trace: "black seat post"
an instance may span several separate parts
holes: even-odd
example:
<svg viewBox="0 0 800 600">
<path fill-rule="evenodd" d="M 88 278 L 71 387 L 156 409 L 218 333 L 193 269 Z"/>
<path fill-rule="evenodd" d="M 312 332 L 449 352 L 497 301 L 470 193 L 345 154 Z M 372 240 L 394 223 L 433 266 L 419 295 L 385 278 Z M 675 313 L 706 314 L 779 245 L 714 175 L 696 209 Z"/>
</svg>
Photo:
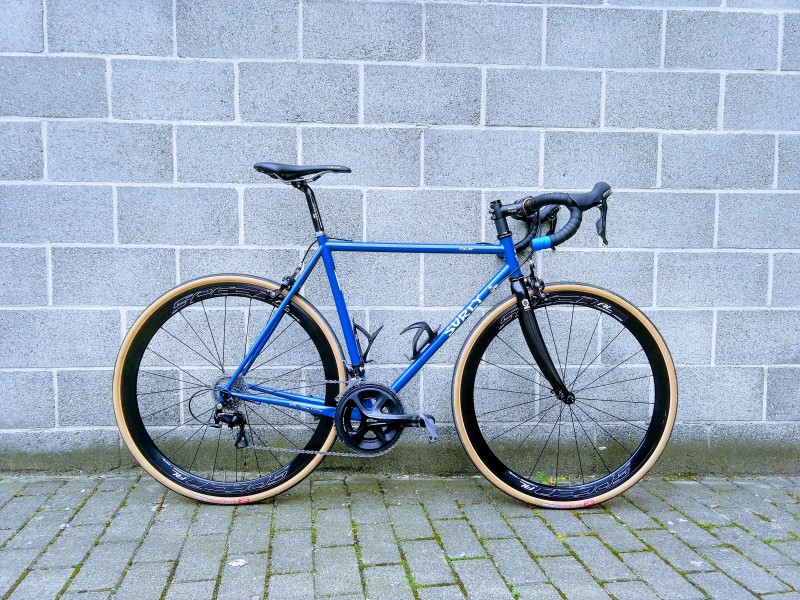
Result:
<svg viewBox="0 0 800 600">
<path fill-rule="evenodd" d="M 304 181 L 297 181 L 290 184 L 294 187 L 304 192 L 307 203 L 311 216 L 316 235 L 324 234 L 324 228 L 314 192 L 308 184 Z"/>
</svg>

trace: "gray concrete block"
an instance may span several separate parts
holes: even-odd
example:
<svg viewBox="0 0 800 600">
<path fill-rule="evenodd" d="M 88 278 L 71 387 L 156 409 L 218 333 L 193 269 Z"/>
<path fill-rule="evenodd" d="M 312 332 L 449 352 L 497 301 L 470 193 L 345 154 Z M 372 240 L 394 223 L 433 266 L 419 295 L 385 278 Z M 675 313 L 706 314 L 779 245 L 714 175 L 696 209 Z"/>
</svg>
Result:
<svg viewBox="0 0 800 600">
<path fill-rule="evenodd" d="M 331 175 L 329 181 L 334 185 L 419 186 L 420 164 L 420 130 L 411 128 L 350 128 L 314 127 L 302 129 L 303 154 L 302 159 L 305 164 L 339 164 L 349 166 L 354 173 L 347 175 Z"/>
<path fill-rule="evenodd" d="M 247 121 L 353 123 L 358 122 L 359 75 L 357 66 L 347 64 L 277 63 L 241 63 L 239 67 L 239 100 L 242 119 Z"/>
<path fill-rule="evenodd" d="M 439 191 L 429 190 L 411 191 L 371 190 L 366 193 L 367 223 L 366 238 L 371 241 L 432 242 L 443 243 L 473 243 L 480 240 L 481 214 L 481 197 L 478 191 Z M 443 224 L 447 222 L 447 227 L 431 229 L 431 223 Z"/>
<path fill-rule="evenodd" d="M 0 52 L 39 52 L 43 51 L 42 12 L 42 0 L 15 0 L 4 5 L 4 17 L 0 23 Z"/>
<path fill-rule="evenodd" d="M 637 552 L 623 555 L 623 562 L 629 567 L 656 591 L 660 597 L 679 598 L 685 600 L 702 599 L 704 595 L 679 574 L 673 570 L 660 558 L 652 552 Z"/>
<path fill-rule="evenodd" d="M 72 568 L 63 568 L 59 569 L 47 569 L 41 570 L 37 569 L 30 571 L 15 589 L 13 595 L 19 599 L 31 598 L 56 597 L 60 591 L 72 576 L 74 571 Z"/>
<path fill-rule="evenodd" d="M 191 188 L 123 187 L 118 190 L 118 233 L 120 243 L 185 245 L 236 245 L 238 241 L 238 200 L 235 190 L 227 188 Z"/>
<path fill-rule="evenodd" d="M 422 53 L 423 8 L 420 4 L 384 2 L 369 2 L 357 4 L 341 0 L 312 0 L 303 3 L 303 56 L 310 58 L 388 61 L 389 60 L 404 61 L 420 59 Z"/>
<path fill-rule="evenodd" d="M 718 75 L 707 73 L 647 73 L 609 72 L 607 75 L 605 125 L 615 127 L 633 127 L 665 129 L 716 129 L 720 79 Z"/>
<path fill-rule="evenodd" d="M 55 122 L 48 124 L 48 168 L 51 179 L 65 181 L 134 181 L 141 182 L 172 181 L 172 137 L 170 125 L 72 122 Z"/>
<path fill-rule="evenodd" d="M 120 248 L 54 248 L 52 257 L 53 301 L 56 305 L 146 305 L 175 285 L 175 251 L 170 249 Z"/>
<path fill-rule="evenodd" d="M 521 64 L 536 65 L 541 64 L 542 13 L 540 8 L 481 5 L 436 4 L 427 6 L 425 28 L 426 60 L 437 62 L 506 64 Z"/>
<path fill-rule="evenodd" d="M 496 257 L 484 255 L 451 255 L 438 254 L 426 256 L 424 260 L 424 303 L 428 306 L 451 306 L 462 307 L 484 286 L 499 269 L 502 263 Z M 499 301 L 501 294 L 509 292 L 507 287 L 495 296 Z M 476 319 L 477 315 L 473 315 L 473 323 Z M 443 325 L 447 325 L 448 319 Z"/>
<path fill-rule="evenodd" d="M 14 352 L 0 354 L 0 367 L 50 368 L 80 366 L 112 366 L 121 341 L 119 312 L 112 310 L 8 310 L 0 312 L 0 342 L 7 348 L 14 347 Z"/>
<path fill-rule="evenodd" d="M 211 0 L 178 0 L 176 7 L 176 26 L 178 55 L 186 56 L 236 58 L 293 58 L 298 56 L 298 0 L 270 0 L 266 3 L 253 0 L 239 0 L 222 4 Z"/>
<path fill-rule="evenodd" d="M 315 590 L 321 595 L 330 595 L 340 597 L 350 594 L 358 595 L 362 593 L 362 589 L 359 569 L 354 547 L 343 546 L 334 548 L 319 548 L 314 550 L 314 564 Z"/>
<path fill-rule="evenodd" d="M 539 147 L 539 133 L 527 131 L 464 130 L 427 130 L 425 134 L 425 167 L 424 180 L 427 185 L 466 187 L 503 187 L 536 186 L 538 181 Z"/>
<path fill-rule="evenodd" d="M 712 311 L 668 310 L 647 311 L 647 316 L 653 321 L 665 340 L 675 363 L 682 364 L 710 364 L 711 358 L 712 323 L 713 318 Z"/>
<path fill-rule="evenodd" d="M 234 67 L 230 64 L 218 62 L 166 60 L 162 61 L 144 60 L 113 60 L 112 65 L 111 96 L 112 114 L 119 119 L 194 120 L 224 121 L 234 119 Z"/>
<path fill-rule="evenodd" d="M 701 11 L 669 11 L 667 15 L 665 58 L 665 67 L 721 69 L 772 69 L 776 68 L 778 34 L 778 18 L 776 14 L 765 14 L 742 12 Z"/>
<path fill-rule="evenodd" d="M 105 117 L 108 113 L 106 93 L 106 62 L 101 59 L 49 57 L 5 57 L 0 60 L 0 114 L 29 117 Z"/>
<path fill-rule="evenodd" d="M 625 248 L 709 248 L 713 246 L 715 201 L 713 195 L 710 194 L 615 192 L 609 202 L 610 208 L 607 227 L 607 235 L 610 247 Z M 595 213 L 586 213 L 582 228 L 592 229 Z"/>
<path fill-rule="evenodd" d="M 46 248 L 0 248 L 0 305 L 47 305 Z"/>
<path fill-rule="evenodd" d="M 800 248 L 800 221 L 792 217 L 797 208 L 800 196 L 793 194 L 725 194 L 720 197 L 718 232 L 718 246 L 725 248 Z M 765 218 L 765 215 L 781 215 L 777 218 Z"/>
<path fill-rule="evenodd" d="M 419 305 L 419 278 L 420 264 L 418 256 L 411 254 L 374 254 L 338 253 L 335 257 L 337 274 L 340 286 L 349 306 L 394 306 Z M 323 268 L 320 264 L 311 275 L 304 289 L 304 293 L 317 305 L 332 306 L 333 302 L 327 277 Z"/>
<path fill-rule="evenodd" d="M 572 132 L 546 132 L 544 147 L 544 187 L 590 189 L 596 181 L 606 181 L 616 187 L 646 188 L 656 185 L 657 135 L 652 133 L 594 133 Z"/>
<path fill-rule="evenodd" d="M 740 74 L 734 73 L 726 76 L 726 83 L 724 109 L 724 128 L 738 130 L 800 130 L 800 112 L 792 108 L 800 97 L 800 75 L 788 74 L 777 75 L 755 74 Z"/>
<path fill-rule="evenodd" d="M 364 120 L 371 123 L 402 123 L 457 124 L 478 124 L 480 120 L 481 88 L 481 74 L 477 68 L 422 67 L 392 66 L 369 66 L 365 67 L 364 84 Z"/>
<path fill-rule="evenodd" d="M 722 419 L 734 421 L 738 420 L 747 421 L 761 420 L 764 382 L 764 369 L 757 367 L 679 367 L 678 372 L 678 381 L 680 392 L 677 420 L 684 422 L 698 421 L 704 422 Z M 724 405 L 724 416 L 720 414 L 720 408 Z"/>
<path fill-rule="evenodd" d="M 759 253 L 719 253 L 715 252 L 697 253 L 670 252 L 659 254 L 658 259 L 656 290 L 657 302 L 659 306 L 765 306 L 767 301 L 768 255 Z M 736 294 L 730 293 L 735 288 Z"/>
<path fill-rule="evenodd" d="M 504 598 L 509 590 L 492 562 L 487 559 L 456 561 L 452 565 L 467 593 L 467 597 L 482 598 Z"/>
<path fill-rule="evenodd" d="M 437 521 L 433 523 L 436 533 L 441 541 L 447 556 L 454 559 L 481 557 L 487 554 L 476 537 L 467 521 L 463 519 L 449 519 Z"/>
<path fill-rule="evenodd" d="M 664 7 L 668 8 L 683 7 L 719 7 L 722 0 L 609 0 L 609 4 L 614 5 L 644 7 Z"/>
<path fill-rule="evenodd" d="M 800 14 L 792 13 L 788 13 L 784 15 L 784 33 L 781 63 L 781 70 L 800 70 Z"/>
<path fill-rule="evenodd" d="M 266 161 L 292 164 L 296 162 L 296 133 L 294 128 L 288 127 L 194 126 L 178 126 L 176 144 L 178 181 L 187 182 L 225 182 L 246 183 L 250 182 L 267 183 L 273 181 L 254 170 L 252 165 L 257 162 Z"/>
<path fill-rule="evenodd" d="M 592 598 L 600 599 L 609 597 L 584 567 L 572 556 L 564 557 L 550 557 L 540 559 L 540 563 L 544 571 L 552 582 L 569 598 Z"/>
<path fill-rule="evenodd" d="M 645 10 L 593 9 L 571 8 L 552 8 L 547 10 L 547 44 L 545 64 L 588 67 L 658 67 L 660 60 L 661 32 L 661 12 Z"/>
<path fill-rule="evenodd" d="M 794 9 L 798 8 L 797 0 L 726 0 L 725 5 L 732 8 L 748 8 L 773 10 L 783 8 Z"/>
<path fill-rule="evenodd" d="M 283 188 L 250 188 L 245 191 L 244 204 L 244 243 L 259 245 L 293 245 L 308 246 L 314 239 L 313 225 L 302 194 L 292 189 Z M 315 188 L 321 214 L 326 231 L 329 235 L 348 239 L 359 240 L 363 239 L 363 193 L 358 190 L 330 189 Z"/>
<path fill-rule="evenodd" d="M 790 368 L 770 367 L 767 371 L 767 419 L 777 421 L 795 421 L 800 411 L 800 396 L 797 391 L 800 387 L 800 368 Z"/>
<path fill-rule="evenodd" d="M 52 0 L 47 3 L 47 33 L 50 52 L 82 52 L 115 54 L 168 55 L 172 54 L 172 5 L 162 0 L 139 0 L 133 5 L 126 0 L 95 1 L 88 3 L 75 3 L 68 0 Z"/>
<path fill-rule="evenodd" d="M 8 122 L 0 124 L 0 180 L 14 180 L 41 179 L 43 175 L 43 149 L 40 123 L 34 122 Z"/>
<path fill-rule="evenodd" d="M 653 299 L 653 290 L 652 273 L 654 258 L 651 252 L 626 252 L 622 253 L 562 251 L 546 255 L 543 259 L 543 276 L 549 281 L 576 281 L 594 284 L 613 291 L 639 306 L 651 306 Z"/>
<path fill-rule="evenodd" d="M 753 365 L 776 364 L 800 364 L 800 347 L 796 342 L 796 333 L 800 327 L 800 311 L 791 310 L 779 311 L 735 311 L 723 311 L 718 313 L 716 352 L 716 359 L 719 364 L 736 364 Z"/>
<path fill-rule="evenodd" d="M 70 427 L 101 426 L 109 426 L 116 425 L 112 402 L 98 402 L 99 399 L 112 397 L 112 386 L 113 372 L 109 370 L 63 370 L 58 372 L 57 378 L 58 384 L 58 403 L 59 425 Z"/>
<path fill-rule="evenodd" d="M 771 306 L 800 306 L 800 254 L 775 254 L 773 261 L 772 298 L 771 297 Z"/>
<path fill-rule="evenodd" d="M 487 75 L 486 124 L 493 125 L 559 127 L 597 127 L 600 123 L 600 99 L 601 77 L 599 72 L 558 70 L 544 71 L 521 69 L 489 69 Z"/>
<path fill-rule="evenodd" d="M 707 134 L 694 135 L 684 134 L 664 134 L 662 144 L 662 187 L 714 189 L 754 189 L 771 187 L 774 169 L 774 137 L 766 135 L 730 134 L 723 135 Z"/>
<path fill-rule="evenodd" d="M 180 250 L 180 280 L 184 281 L 203 276 L 218 273 L 241 273 L 264 277 L 278 282 L 286 275 L 291 273 L 299 261 L 299 253 L 294 250 L 266 250 L 222 249 L 218 250 L 198 249 Z"/>
<path fill-rule="evenodd" d="M 48 428 L 55 426 L 55 396 L 52 373 L 48 371 L 43 372 L 31 371 L 17 372 L 8 371 L 0 373 L 0 429 Z M 17 409 L 19 402 L 22 397 L 27 398 L 25 411 Z M 36 390 L 36 394 L 30 394 L 31 390 Z"/>
<path fill-rule="evenodd" d="M 367 597 L 376 598 L 381 598 L 412 599 L 416 597 L 411 589 L 403 565 L 386 565 L 367 568 L 363 572 Z"/>
<path fill-rule="evenodd" d="M 313 598 L 313 575 L 310 573 L 291 573 L 293 574 L 270 575 L 268 579 L 269 583 L 269 593 L 268 600 L 282 600 L 287 599 L 296 600 L 303 600 Z M 212 585 L 209 588 L 208 596 L 213 595 L 214 585 L 215 582 L 208 582 Z M 178 600 L 186 596 L 176 596 L 175 599 Z"/>
<path fill-rule="evenodd" d="M 778 138 L 778 188 L 785 189 L 800 189 L 800 136 L 792 136 L 780 135 Z"/>
<path fill-rule="evenodd" d="M 91 186 L 38 186 L 0 186 L 0 214 L 4 215 L 0 222 L 0 242 L 9 243 L 76 242 L 93 243 L 108 243 L 112 242 L 113 220 L 112 196 L 111 187 Z"/>
</svg>

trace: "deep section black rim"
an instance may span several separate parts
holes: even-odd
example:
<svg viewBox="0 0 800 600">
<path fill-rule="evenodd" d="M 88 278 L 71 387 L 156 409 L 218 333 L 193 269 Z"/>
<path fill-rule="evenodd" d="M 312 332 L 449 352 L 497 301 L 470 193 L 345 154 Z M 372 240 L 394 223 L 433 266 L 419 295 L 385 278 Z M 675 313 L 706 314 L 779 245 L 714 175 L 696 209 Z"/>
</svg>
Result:
<svg viewBox="0 0 800 600">
<path fill-rule="evenodd" d="M 239 409 L 248 419 L 249 448 L 236 449 L 232 441 L 239 429 L 215 428 L 200 424 L 211 416 L 215 405 L 211 389 L 215 381 L 230 376 L 277 306 L 266 288 L 249 283 L 223 282 L 199 284 L 158 308 L 140 329 L 128 349 L 122 375 L 122 408 L 127 428 L 135 444 L 148 462 L 179 486 L 202 494 L 224 497 L 238 497 L 260 493 L 289 481 L 317 457 L 312 454 L 258 450 L 265 445 L 319 451 L 329 437 L 334 421 L 329 418 L 318 418 L 285 408 L 251 402 L 240 402 Z M 248 377 L 252 383 L 325 395 L 327 405 L 335 406 L 339 375 L 336 356 L 320 326 L 293 301 Z M 191 366 L 158 351 L 156 342 L 167 340 Z M 165 393 L 177 394 L 178 402 L 165 403 Z M 162 426 L 159 420 L 170 414 L 174 420 Z M 212 469 L 201 468 L 198 459 L 205 459 Z M 239 327 L 237 332 L 232 315 L 238 315 Z M 157 390 L 144 389 L 158 381 Z"/>
<path fill-rule="evenodd" d="M 574 405 L 557 400 L 542 376 L 522 339 L 515 305 L 495 316 L 481 333 L 466 360 L 461 383 L 461 408 L 465 432 L 480 460 L 498 478 L 526 495 L 550 501 L 574 501 L 592 498 L 620 486 L 642 469 L 660 443 L 668 422 L 671 399 L 668 367 L 658 344 L 642 321 L 610 298 L 581 291 L 551 292 L 545 300 L 535 304 L 535 313 L 554 363 L 577 395 Z M 578 320 L 583 328 L 583 344 L 577 343 Z M 497 402 L 486 398 L 487 392 L 503 398 Z M 515 366 L 499 362 L 501 354 Z M 648 388 L 646 399 L 641 393 L 645 382 Z M 639 392 L 624 392 L 623 385 Z M 541 462 L 547 456 L 547 467 Z"/>
</svg>

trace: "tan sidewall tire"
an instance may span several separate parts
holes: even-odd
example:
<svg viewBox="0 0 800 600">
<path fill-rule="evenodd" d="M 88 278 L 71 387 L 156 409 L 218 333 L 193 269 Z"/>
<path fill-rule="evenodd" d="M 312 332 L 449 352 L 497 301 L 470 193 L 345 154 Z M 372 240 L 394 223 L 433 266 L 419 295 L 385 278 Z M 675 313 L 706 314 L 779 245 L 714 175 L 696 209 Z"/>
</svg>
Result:
<svg viewBox="0 0 800 600">
<path fill-rule="evenodd" d="M 313 471 L 323 459 L 323 455 L 316 455 L 303 470 L 277 487 L 258 494 L 235 497 L 221 497 L 202 494 L 179 485 L 164 475 L 149 462 L 136 446 L 129 432 L 122 409 L 122 368 L 126 360 L 132 342 L 146 321 L 165 304 L 197 287 L 212 284 L 241 283 L 257 286 L 269 290 L 275 290 L 280 287 L 273 282 L 253 277 L 240 275 L 216 275 L 190 281 L 170 291 L 151 304 L 136 320 L 124 340 L 116 361 L 113 384 L 114 409 L 119 429 L 127 446 L 139 464 L 154 478 L 168 488 L 184 496 L 208 503 L 223 504 L 241 504 L 261 501 L 284 492 L 299 483 Z M 339 370 L 339 380 L 343 381 L 347 378 L 344 363 L 338 342 L 328 323 L 315 308 L 301 297 L 295 296 L 292 301 L 306 313 L 323 332 L 331 347 Z M 332 423 L 330 432 L 320 451 L 328 451 L 336 439 L 336 430 Z"/>
<path fill-rule="evenodd" d="M 546 292 L 584 292 L 608 299 L 622 306 L 641 322 L 654 338 L 664 358 L 667 368 L 670 387 L 670 407 L 667 422 L 661 438 L 651 457 L 633 476 L 614 489 L 595 497 L 579 501 L 546 501 L 523 493 L 500 479 L 486 467 L 475 451 L 467 435 L 461 411 L 461 381 L 466 359 L 480 334 L 496 316 L 515 304 L 515 299 L 512 297 L 495 306 L 476 326 L 464 344 L 455 367 L 453 381 L 453 413 L 457 432 L 462 444 L 473 463 L 490 482 L 504 492 L 524 502 L 542 507 L 567 509 L 584 507 L 603 502 L 624 492 L 640 480 L 656 462 L 667 443 L 674 425 L 677 408 L 677 381 L 674 364 L 666 344 L 657 329 L 639 309 L 624 299 L 604 289 L 586 285 L 565 283 L 547 286 Z"/>
</svg>

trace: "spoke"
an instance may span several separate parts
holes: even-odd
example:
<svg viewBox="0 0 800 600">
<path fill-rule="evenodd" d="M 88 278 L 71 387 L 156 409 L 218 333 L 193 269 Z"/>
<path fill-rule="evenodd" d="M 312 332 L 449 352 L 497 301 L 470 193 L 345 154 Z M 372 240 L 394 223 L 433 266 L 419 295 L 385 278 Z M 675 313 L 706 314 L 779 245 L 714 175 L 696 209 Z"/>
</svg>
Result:
<svg viewBox="0 0 800 600">
<path fill-rule="evenodd" d="M 140 370 L 139 374 L 147 374 L 157 376 L 162 378 L 171 380 L 176 381 L 180 383 L 188 383 L 179 378 L 171 377 L 155 372 L 151 372 L 144 370 Z M 204 382 L 201 386 L 195 384 L 191 384 L 195 387 L 208 387 Z"/>
<path fill-rule="evenodd" d="M 611 474 L 611 470 L 607 465 L 599 451 L 583 425 L 583 422 L 578 418 L 576 418 L 577 422 L 589 441 L 604 466 L 609 474 Z"/>
<path fill-rule="evenodd" d="M 543 416 L 537 423 L 533 425 L 525 436 L 512 453 L 506 460 L 510 461 L 520 448 L 533 432 L 538 425 L 542 423 Z"/>
<path fill-rule="evenodd" d="M 585 386 L 576 391 L 581 391 L 587 388 L 600 379 L 604 377 L 615 370 L 620 366 L 638 354 L 644 351 L 642 347 L 633 354 L 607 371 L 596 378 L 590 382 Z M 574 386 L 575 381 L 573 381 Z"/>
<path fill-rule="evenodd" d="M 269 404 L 270 407 L 276 410 L 280 413 L 288 417 L 309 429 L 315 432 L 315 429 L 306 423 L 289 413 L 284 411 L 281 407 L 277 406 L 278 405 Z M 256 410 L 256 406 L 252 406 L 251 409 L 254 413 L 258 414 L 259 417 L 263 418 Z"/>
<path fill-rule="evenodd" d="M 574 391 L 579 392 L 584 391 L 589 389 L 593 389 L 615 385 L 632 381 L 634 381 L 652 377 L 653 376 L 650 374 L 637 377 L 603 384 L 595 386 L 588 386 Z"/>
<path fill-rule="evenodd" d="M 227 318 L 227 295 L 224 298 L 224 306 L 223 329 L 222 352 L 222 358 L 221 362 L 223 369 L 224 373 L 225 357 L 226 330 Z M 237 456 L 238 458 L 238 451 Z"/>
<path fill-rule="evenodd" d="M 248 343 L 250 320 L 251 311 L 252 303 L 252 298 L 250 298 L 248 302 L 248 309 L 247 314 L 245 320 L 244 334 L 243 355 L 243 360 L 247 353 Z M 274 305 L 273 308 L 274 311 Z"/>
<path fill-rule="evenodd" d="M 148 347 L 147 350 L 153 353 L 160 358 L 187 375 L 203 386 L 206 386 L 206 384 L 198 378 L 169 360 L 161 355 L 150 347 Z"/>
<path fill-rule="evenodd" d="M 321 363 L 321 358 L 311 362 L 292 369 L 287 371 L 280 375 L 273 378 L 264 380 L 252 385 L 261 385 L 281 378 L 292 373 L 307 367 L 312 366 L 317 363 Z"/>
<path fill-rule="evenodd" d="M 477 416 L 482 416 L 494 413 L 503 410 L 507 410 L 528 404 L 532 401 L 524 402 L 508 406 L 498 408 L 488 411 L 481 413 L 475 415 Z M 551 395 L 543 398 L 539 398 L 540 402 L 541 401 L 547 400 L 555 397 Z"/>
<path fill-rule="evenodd" d="M 291 326 L 294 322 L 291 318 L 289 324 L 275 337 L 270 340 L 259 353 L 259 356 L 262 356 Z M 274 359 L 267 359 L 259 365 L 253 368 L 255 369 L 259 368 L 264 365 L 268 362 Z"/>
<path fill-rule="evenodd" d="M 219 449 L 221 438 L 222 429 L 220 426 L 219 430 L 215 456 L 211 475 L 211 479 L 213 482 L 216 468 L 218 455 L 219 453 Z"/>
<path fill-rule="evenodd" d="M 216 369 L 220 367 L 219 366 L 198 352 L 193 348 L 175 336 L 174 334 L 167 330 L 165 326 L 162 326 L 160 329 L 169 335 L 181 344 L 187 348 L 209 364 Z"/>
<path fill-rule="evenodd" d="M 541 385 L 534 380 L 523 376 L 515 372 L 495 364 L 491 362 L 484 358 L 481 358 L 482 361 L 497 368 L 509 373 L 517 376 L 536 385 Z M 541 387 L 546 387 L 545 385 Z M 546 388 L 549 389 L 551 388 Z"/>
<path fill-rule="evenodd" d="M 599 316 L 591 334 L 585 350 L 581 359 L 578 369 L 578 374 L 580 374 L 584 364 L 585 359 L 587 355 L 593 339 L 594 335 L 598 328 L 602 317 L 602 312 Z"/>
<path fill-rule="evenodd" d="M 167 457 L 171 462 L 173 457 L 176 457 L 182 448 L 201 431 L 206 431 L 208 427 L 207 425 L 204 427 L 200 427 L 179 446 L 177 450 L 169 456 Z"/>
<path fill-rule="evenodd" d="M 569 405 L 570 414 L 575 442 L 575 445 L 578 458 L 582 481 L 582 484 L 585 484 L 585 478 L 582 466 L 582 462 L 581 458 L 575 425 L 575 421 L 573 411 L 571 405 Z"/>
<path fill-rule="evenodd" d="M 561 363 L 560 358 L 553 330 L 551 321 L 549 315 L 549 311 L 547 310 L 547 306 L 545 303 L 544 307 L 552 339 L 558 362 Z"/>
<path fill-rule="evenodd" d="M 568 340 L 565 358 L 563 373 L 563 378 L 566 379 L 566 372 L 567 366 L 569 362 L 568 358 L 571 340 L 571 334 L 573 325 L 574 317 L 575 306 L 573 303 L 572 308 L 569 330 L 568 335 Z"/>
<path fill-rule="evenodd" d="M 218 348 L 216 344 L 215 338 L 213 334 L 213 331 L 210 324 L 210 320 L 207 313 L 203 300 L 201 300 L 201 304 L 205 317 L 210 334 L 212 339 L 212 343 L 214 347 L 216 355 L 218 361 L 220 361 L 220 365 L 224 373 L 224 368 L 222 368 L 220 356 Z"/>
<path fill-rule="evenodd" d="M 576 396 L 575 399 L 577 400 L 592 401 L 596 401 L 618 403 L 624 403 L 643 404 L 649 405 L 654 404 L 648 401 L 617 400 L 596 398 L 580 397 Z"/>
<path fill-rule="evenodd" d="M 547 380 L 546 379 L 542 372 L 535 366 L 526 360 L 527 359 L 523 356 L 515 349 L 502 338 L 499 333 L 496 337 L 498 339 L 517 355 L 523 362 L 529 366 L 541 376 L 543 380 Z"/>
<path fill-rule="evenodd" d="M 552 405 L 545 409 L 540 411 L 537 413 L 506 430 L 488 440 L 487 443 L 491 442 L 503 435 L 521 426 L 530 421 L 538 416 L 547 412 L 557 405 L 559 401 L 555 401 Z"/>
<path fill-rule="evenodd" d="M 177 402 L 169 405 L 146 415 L 141 417 L 142 420 L 169 409 L 181 404 L 184 400 L 180 400 Z"/>
<path fill-rule="evenodd" d="M 556 488 L 558 485 L 559 460 L 560 458 L 560 444 L 561 422 L 561 417 L 563 413 L 563 406 L 561 412 L 559 416 L 558 422 L 557 445 L 557 449 L 556 464 L 554 484 Z"/>
<path fill-rule="evenodd" d="M 612 417 L 632 426 L 647 432 L 647 428 L 642 427 L 638 425 L 631 421 L 629 421 L 611 413 L 604 410 L 598 408 L 590 404 L 586 404 L 582 403 L 581 406 L 585 406 L 592 409 Z"/>
<path fill-rule="evenodd" d="M 269 446 L 263 440 L 259 434 L 250 426 L 250 421 L 248 418 L 248 426 L 250 427 L 251 431 L 258 439 L 264 447 Z M 280 466 L 282 468 L 284 465 L 277 457 L 272 450 L 266 450 Z M 247 414 L 249 415 L 251 411 L 248 408 L 246 403 L 245 408 Z"/>
<path fill-rule="evenodd" d="M 593 360 L 584 367 L 576 376 L 572 381 L 569 387 L 573 387 L 577 381 L 582 375 L 603 353 L 626 329 L 623 326 L 618 333 L 600 350 Z"/>
<path fill-rule="evenodd" d="M 474 389 L 479 389 L 491 391 L 496 391 L 515 394 L 528 396 L 533 394 L 533 392 L 524 391 L 518 390 L 511 390 L 500 388 L 496 388 L 480 386 L 474 386 Z"/>
<path fill-rule="evenodd" d="M 253 414 L 257 416 L 261 419 L 261 424 L 266 425 L 270 427 L 274 430 L 281 436 L 288 441 L 290 445 L 290 449 L 294 449 L 293 447 L 295 443 L 282 432 L 278 429 L 271 423 L 267 421 L 259 414 L 254 412 L 253 410 Z"/>
<path fill-rule="evenodd" d="M 275 356 L 270 359 L 268 359 L 273 361 L 289 352 L 302 345 L 312 341 L 310 337 L 304 340 Z M 264 363 L 254 368 L 258 368 L 265 365 L 269 361 L 265 361 Z"/>
<path fill-rule="evenodd" d="M 528 476 L 527 479 L 530 479 L 536 469 L 546 447 L 552 435 L 553 431 L 555 431 L 556 426 L 560 421 L 563 411 L 565 404 L 561 402 L 561 406 L 558 418 L 556 422 L 554 422 L 553 427 L 550 432 L 541 451 Z"/>
<path fill-rule="evenodd" d="M 206 350 L 208 351 L 209 355 L 213 357 L 214 355 L 210 349 L 199 334 L 191 324 L 181 310 L 178 314 L 180 315 L 190 328 Z M 212 365 L 216 368 L 217 366 L 216 364 Z"/>
<path fill-rule="evenodd" d="M 257 470 L 259 474 L 259 478 L 264 477 L 261 471 L 256 448 L 252 448 L 253 453 L 256 461 L 257 466 Z M 247 419 L 247 426 L 250 432 L 251 440 L 255 441 L 255 435 L 250 424 L 249 419 Z M 248 413 L 247 409 L 247 405 L 245 404 L 246 413 Z"/>
<path fill-rule="evenodd" d="M 579 405 L 575 403 L 576 408 L 580 409 L 594 424 L 602 430 L 627 452 L 628 452 L 630 457 L 634 454 L 629 450 L 620 442 L 607 430 L 596 420 L 590 415 Z"/>
<path fill-rule="evenodd" d="M 184 424 L 180 424 L 165 432 L 160 433 L 156 438 L 151 438 L 151 441 L 154 442 L 157 440 L 181 427 L 185 426 Z M 199 413 L 198 417 L 211 412 L 215 408 L 211 408 Z M 195 417 L 199 421 L 200 420 Z"/>
<path fill-rule="evenodd" d="M 188 472 L 192 473 L 192 469 L 195 462 L 205 436 L 208 430 L 208 426 L 207 424 L 202 428 L 203 434 L 199 442 L 191 463 L 189 467 Z"/>
<path fill-rule="evenodd" d="M 137 397 L 140 396 L 147 396 L 162 393 L 166 393 L 170 392 L 179 391 L 183 389 L 202 389 L 206 388 L 211 389 L 210 386 L 202 386 L 194 385 L 192 386 L 186 386 L 182 388 L 175 388 L 163 390 L 153 391 L 141 393 L 137 393 Z"/>
</svg>

